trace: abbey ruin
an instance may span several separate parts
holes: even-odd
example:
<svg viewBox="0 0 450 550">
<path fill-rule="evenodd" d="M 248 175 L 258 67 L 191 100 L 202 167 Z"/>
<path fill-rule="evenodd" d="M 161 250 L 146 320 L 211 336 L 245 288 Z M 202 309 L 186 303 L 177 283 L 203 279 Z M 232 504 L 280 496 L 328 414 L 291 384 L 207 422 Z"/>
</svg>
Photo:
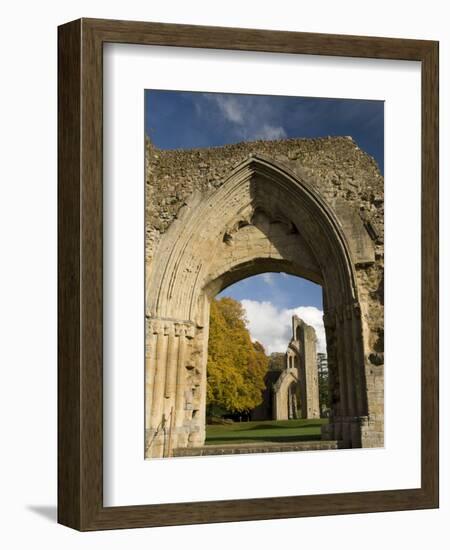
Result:
<svg viewBox="0 0 450 550">
<path fill-rule="evenodd" d="M 350 137 L 247 142 L 223 147 L 191 150 L 157 150 L 148 140 L 146 144 L 146 457 L 168 457 L 173 449 L 202 447 L 205 437 L 206 371 L 210 300 L 227 286 L 249 276 L 265 272 L 283 272 L 305 278 L 322 285 L 331 401 L 330 422 L 323 429 L 322 438 L 348 448 L 383 446 L 383 391 L 384 345 L 383 304 L 384 233 L 383 224 L 384 204 L 383 179 L 374 160 L 358 148 Z"/>
<path fill-rule="evenodd" d="M 316 347 L 317 340 L 314 328 L 305 323 L 302 319 L 295 315 L 292 318 L 292 335 L 285 354 L 282 368 L 278 370 L 272 369 L 268 371 L 265 379 L 266 389 L 263 393 L 263 402 L 251 412 L 251 420 L 264 420 L 268 419 L 283 420 L 302 418 L 307 419 L 320 418 L 318 369 Z"/>
</svg>

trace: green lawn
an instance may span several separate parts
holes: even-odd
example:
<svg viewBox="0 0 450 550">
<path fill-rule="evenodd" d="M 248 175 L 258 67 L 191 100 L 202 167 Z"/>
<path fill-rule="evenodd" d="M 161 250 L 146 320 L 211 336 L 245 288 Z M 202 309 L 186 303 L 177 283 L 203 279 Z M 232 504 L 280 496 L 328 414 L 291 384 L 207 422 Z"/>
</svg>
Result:
<svg viewBox="0 0 450 550">
<path fill-rule="evenodd" d="M 237 422 L 227 425 L 206 425 L 206 445 L 215 445 L 243 443 L 274 442 L 272 443 L 285 442 L 309 441 L 321 439 L 321 426 L 327 423 L 328 419 L 316 419 L 310 420 L 303 419 L 299 420 Z"/>
</svg>

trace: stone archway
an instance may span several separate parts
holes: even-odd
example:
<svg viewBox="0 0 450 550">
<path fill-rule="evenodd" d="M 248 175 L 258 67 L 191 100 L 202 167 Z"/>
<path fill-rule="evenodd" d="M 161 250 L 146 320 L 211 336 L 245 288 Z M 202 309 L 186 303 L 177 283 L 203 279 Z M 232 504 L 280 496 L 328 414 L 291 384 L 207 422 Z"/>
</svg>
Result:
<svg viewBox="0 0 450 550">
<path fill-rule="evenodd" d="M 294 395 L 297 398 L 299 381 L 298 372 L 297 368 L 293 367 L 290 367 L 281 373 L 280 377 L 274 385 L 273 390 L 273 404 L 272 411 L 274 420 L 286 420 L 297 417 L 294 414 L 294 408 L 292 400 Z"/>
<path fill-rule="evenodd" d="M 355 269 L 350 250 L 352 235 L 344 233 L 343 224 L 313 186 L 280 163 L 261 155 L 251 155 L 234 169 L 219 188 L 205 196 L 195 192 L 160 240 L 147 274 L 146 303 L 146 455 L 153 457 L 167 456 L 173 448 L 202 446 L 205 434 L 206 370 L 210 300 L 224 288 L 248 276 L 269 271 L 282 271 L 309 279 L 322 285 L 332 401 L 332 415 L 324 437 L 341 441 L 342 445 L 350 447 L 370 446 L 380 444 L 370 422 L 371 394 L 367 390 L 364 333 Z"/>
</svg>

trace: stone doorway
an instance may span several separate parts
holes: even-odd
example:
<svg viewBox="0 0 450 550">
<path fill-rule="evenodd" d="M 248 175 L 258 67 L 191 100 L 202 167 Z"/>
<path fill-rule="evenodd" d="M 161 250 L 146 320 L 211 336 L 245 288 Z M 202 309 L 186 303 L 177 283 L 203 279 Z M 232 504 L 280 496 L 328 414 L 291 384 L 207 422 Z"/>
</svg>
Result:
<svg viewBox="0 0 450 550">
<path fill-rule="evenodd" d="M 330 423 L 323 435 L 323 439 L 338 440 L 343 447 L 382 446 L 382 369 L 375 369 L 369 359 L 375 340 L 367 320 L 369 301 L 377 299 L 367 293 L 363 275 L 358 277 L 358 266 L 370 266 L 375 262 L 374 248 L 360 219 L 355 219 L 354 206 L 336 201 L 333 210 L 314 184 L 299 169 L 295 171 L 287 164 L 260 154 L 252 154 L 237 165 L 218 188 L 206 194 L 193 193 L 180 209 L 168 229 L 154 246 L 154 253 L 147 262 L 146 317 L 146 457 L 169 456 L 172 449 L 203 446 L 205 435 L 206 367 L 210 300 L 229 285 L 253 274 L 282 271 L 318 282 L 323 288 L 330 389 L 332 394 Z"/>
</svg>

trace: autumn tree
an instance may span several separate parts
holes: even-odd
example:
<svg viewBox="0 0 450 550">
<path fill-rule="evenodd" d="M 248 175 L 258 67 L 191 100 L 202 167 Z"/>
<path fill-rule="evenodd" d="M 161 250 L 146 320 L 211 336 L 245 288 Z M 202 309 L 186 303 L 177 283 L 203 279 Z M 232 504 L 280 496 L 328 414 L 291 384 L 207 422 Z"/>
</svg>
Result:
<svg viewBox="0 0 450 550">
<path fill-rule="evenodd" d="M 207 371 L 207 407 L 216 406 L 233 413 L 252 409 L 262 402 L 262 392 L 265 388 L 264 378 L 268 367 L 268 360 L 263 347 L 259 342 L 252 342 L 247 326 L 244 309 L 241 304 L 231 298 L 225 297 L 219 300 L 212 300 L 210 318 Z"/>
</svg>

